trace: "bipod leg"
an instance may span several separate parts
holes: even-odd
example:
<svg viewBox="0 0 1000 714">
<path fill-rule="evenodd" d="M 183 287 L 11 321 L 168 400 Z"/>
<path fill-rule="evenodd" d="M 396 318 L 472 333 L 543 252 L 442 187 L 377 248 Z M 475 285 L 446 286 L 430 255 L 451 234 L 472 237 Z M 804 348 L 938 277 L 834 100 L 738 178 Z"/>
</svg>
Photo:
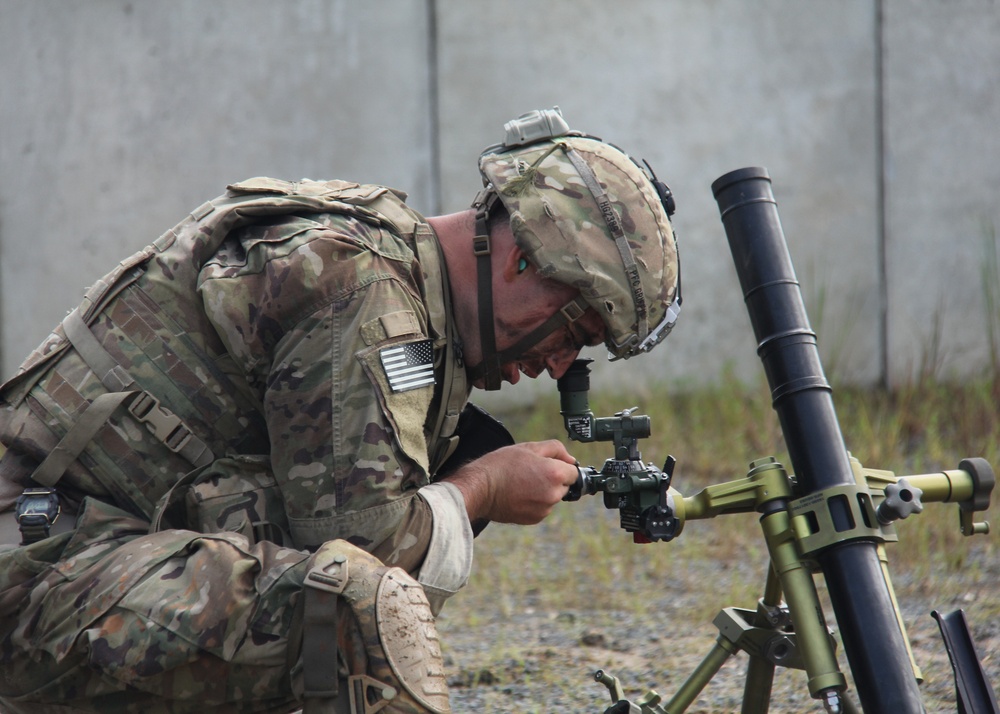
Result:
<svg viewBox="0 0 1000 714">
<path fill-rule="evenodd" d="M 741 714 L 768 714 L 776 665 L 764 656 L 750 656 L 747 668 L 742 709 Z M 769 565 L 764 595 L 759 604 L 754 618 L 753 625 L 760 628 L 774 628 L 778 624 L 772 614 L 780 607 L 782 594 L 780 581 L 775 572 L 773 566 Z"/>
<path fill-rule="evenodd" d="M 772 568 L 780 580 L 796 640 L 796 653 L 801 656 L 803 669 L 807 671 L 809 691 L 812 697 L 823 700 L 828 712 L 842 712 L 842 694 L 846 691 L 847 682 L 838 665 L 831 636 L 825 622 L 822 609 L 810 569 L 799 553 L 792 530 L 788 511 L 775 502 L 772 509 L 760 519 L 771 558 Z"/>
<path fill-rule="evenodd" d="M 739 651 L 738 647 L 721 633 L 715 644 L 708 654 L 683 684 L 675 695 L 664 707 L 665 714 L 683 714 L 690 706 L 728 659 Z"/>
</svg>

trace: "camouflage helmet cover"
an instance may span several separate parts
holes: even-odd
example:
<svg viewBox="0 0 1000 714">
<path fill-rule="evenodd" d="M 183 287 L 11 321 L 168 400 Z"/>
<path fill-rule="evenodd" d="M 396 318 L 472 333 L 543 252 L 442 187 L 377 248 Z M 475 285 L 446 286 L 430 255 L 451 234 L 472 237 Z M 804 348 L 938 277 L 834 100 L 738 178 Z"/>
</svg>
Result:
<svg viewBox="0 0 1000 714">
<path fill-rule="evenodd" d="M 516 133 L 516 122 L 507 123 L 507 143 L 486 149 L 480 159 L 480 169 L 487 187 L 491 185 L 510 215 L 510 223 L 517 244 L 542 275 L 578 289 L 587 303 L 597 311 L 607 326 L 606 343 L 612 359 L 629 357 L 652 349 L 672 328 L 680 308 L 678 250 L 663 197 L 652 177 L 622 151 L 598 139 L 570 132 L 557 109 L 532 113 L 521 118 L 541 116 L 549 122 L 541 139 Z"/>
</svg>

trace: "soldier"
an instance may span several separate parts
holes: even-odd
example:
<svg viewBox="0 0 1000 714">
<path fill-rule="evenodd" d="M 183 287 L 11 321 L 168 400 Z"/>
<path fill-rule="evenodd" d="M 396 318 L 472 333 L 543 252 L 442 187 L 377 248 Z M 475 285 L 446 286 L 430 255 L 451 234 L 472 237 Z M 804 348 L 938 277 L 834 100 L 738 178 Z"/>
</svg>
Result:
<svg viewBox="0 0 1000 714">
<path fill-rule="evenodd" d="M 450 709 L 433 615 L 470 575 L 473 535 L 489 520 L 530 525 L 543 520 L 579 475 L 573 458 L 559 441 L 513 444 L 504 429 L 467 403 L 471 387 L 491 389 L 545 372 L 560 377 L 583 346 L 604 343 L 616 359 L 649 351 L 671 331 L 680 305 L 677 252 L 670 224 L 670 191 L 620 150 L 568 128 L 558 109 L 534 112 L 507 124 L 505 143 L 487 149 L 479 159 L 485 187 L 466 212 L 424 219 L 390 188 L 348 183 L 254 179 L 234 185 L 103 278 L 0 390 L 0 535 L 0 710 L 12 712 L 353 712 L 446 712 Z"/>
</svg>

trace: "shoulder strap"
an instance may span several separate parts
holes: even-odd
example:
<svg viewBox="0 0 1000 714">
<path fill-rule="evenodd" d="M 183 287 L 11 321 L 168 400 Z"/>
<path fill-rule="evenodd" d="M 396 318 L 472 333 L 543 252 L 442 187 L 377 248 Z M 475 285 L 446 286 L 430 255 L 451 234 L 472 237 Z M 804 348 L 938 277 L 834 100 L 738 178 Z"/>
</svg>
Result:
<svg viewBox="0 0 1000 714">
<path fill-rule="evenodd" d="M 126 405 L 130 414 L 147 427 L 151 433 L 170 449 L 184 458 L 195 467 L 207 465 L 215 459 L 209 447 L 189 429 L 180 418 L 162 406 L 157 398 L 137 385 L 132 378 L 101 345 L 76 308 L 65 318 L 62 324 L 68 339 L 81 357 L 109 391 L 95 398 L 33 473 L 31 477 L 35 482 L 53 488 L 68 468 L 80 455 L 101 428 L 121 405 Z M 120 499 L 125 495 L 112 483 L 104 483 L 102 478 L 102 485 Z"/>
<path fill-rule="evenodd" d="M 206 465 L 214 459 L 211 450 L 178 417 L 160 404 L 160 400 L 137 385 L 131 375 L 117 363 L 96 338 L 78 311 L 74 310 L 63 320 L 63 326 L 68 338 L 81 357 L 98 377 L 110 394 L 102 395 L 119 397 L 121 403 L 128 399 L 129 413 L 148 428 L 152 434 L 172 451 L 177 453 L 195 467 Z"/>
</svg>

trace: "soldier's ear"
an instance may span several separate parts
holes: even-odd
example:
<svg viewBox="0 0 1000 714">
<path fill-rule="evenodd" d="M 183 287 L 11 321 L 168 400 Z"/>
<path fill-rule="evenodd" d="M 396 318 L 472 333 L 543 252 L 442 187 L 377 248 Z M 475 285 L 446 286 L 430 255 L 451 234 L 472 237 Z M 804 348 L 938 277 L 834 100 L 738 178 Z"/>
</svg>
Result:
<svg viewBox="0 0 1000 714">
<path fill-rule="evenodd" d="M 505 280 L 509 281 L 528 270 L 529 264 L 522 250 L 515 245 L 504 260 L 504 267 L 503 274 Z"/>
</svg>

